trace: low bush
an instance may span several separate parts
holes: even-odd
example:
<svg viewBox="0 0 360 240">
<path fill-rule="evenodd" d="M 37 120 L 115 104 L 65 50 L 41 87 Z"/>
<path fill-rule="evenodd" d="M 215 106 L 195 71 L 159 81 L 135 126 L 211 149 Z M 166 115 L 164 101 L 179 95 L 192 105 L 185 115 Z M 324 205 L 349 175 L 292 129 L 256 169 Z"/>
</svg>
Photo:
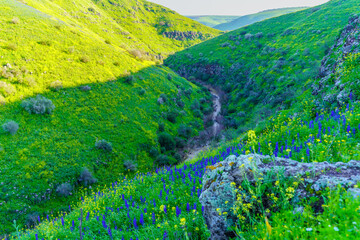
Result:
<svg viewBox="0 0 360 240">
<path fill-rule="evenodd" d="M 134 172 L 137 171 L 137 165 L 134 161 L 130 160 L 125 160 L 123 164 L 125 169 L 128 171 Z"/>
<path fill-rule="evenodd" d="M 135 77 L 132 75 L 130 75 L 126 77 L 125 78 L 124 82 L 130 85 L 133 85 L 135 81 Z"/>
<path fill-rule="evenodd" d="M 30 98 L 28 99 L 23 101 L 21 105 L 25 110 L 31 114 L 51 114 L 54 109 L 55 109 L 55 105 L 52 102 L 52 101 L 40 95 L 39 95 L 35 98 Z"/>
<path fill-rule="evenodd" d="M 58 81 L 51 82 L 50 85 L 50 89 L 54 91 L 58 91 L 62 89 L 63 87 L 63 83 L 61 81 L 57 80 Z"/>
<path fill-rule="evenodd" d="M 86 63 L 90 62 L 90 58 L 87 56 L 82 56 L 80 59 L 81 62 Z"/>
<path fill-rule="evenodd" d="M 84 167 L 81 172 L 79 177 L 78 180 L 83 186 L 87 186 L 93 184 L 97 182 L 97 179 L 94 177 L 93 176 L 91 172 L 90 172 L 88 168 Z"/>
<path fill-rule="evenodd" d="M 158 137 L 158 141 L 161 147 L 164 147 L 166 151 L 173 150 L 175 148 L 176 144 L 174 139 L 169 133 L 163 132 L 164 133 L 160 133 Z"/>
<path fill-rule="evenodd" d="M 3 130 L 6 132 L 12 134 L 10 135 L 15 135 L 19 128 L 19 124 L 14 121 L 10 121 L 2 125 Z"/>
<path fill-rule="evenodd" d="M 80 90 L 86 92 L 91 90 L 91 87 L 87 85 L 83 86 L 82 87 L 81 85 Z"/>
<path fill-rule="evenodd" d="M 102 150 L 106 152 L 112 152 L 113 150 L 112 144 L 109 142 L 105 140 L 98 140 L 97 142 L 96 140 L 95 147 L 98 149 Z"/>
<path fill-rule="evenodd" d="M 166 155 L 159 155 L 156 159 L 155 161 L 156 165 L 160 166 L 164 166 L 171 165 L 173 161 L 171 161 L 171 159 Z"/>
<path fill-rule="evenodd" d="M 192 132 L 192 128 L 183 124 L 182 123 L 178 129 L 178 135 L 187 139 L 191 137 Z"/>
<path fill-rule="evenodd" d="M 72 194 L 71 193 L 71 192 L 73 188 L 71 184 L 69 183 L 63 183 L 57 187 L 56 192 L 57 192 L 59 196 L 66 197 Z"/>
<path fill-rule="evenodd" d="M 178 115 L 176 112 L 169 112 L 167 115 L 167 120 L 171 122 L 172 123 L 176 123 L 176 119 Z"/>
</svg>

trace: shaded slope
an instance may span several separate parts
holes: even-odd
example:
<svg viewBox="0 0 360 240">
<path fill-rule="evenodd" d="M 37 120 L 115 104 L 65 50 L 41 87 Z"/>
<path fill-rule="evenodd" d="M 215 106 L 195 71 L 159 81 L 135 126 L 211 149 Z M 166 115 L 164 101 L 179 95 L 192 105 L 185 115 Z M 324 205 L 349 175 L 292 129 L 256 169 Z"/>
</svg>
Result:
<svg viewBox="0 0 360 240">
<path fill-rule="evenodd" d="M 294 8 L 290 8 L 274 9 L 268 10 L 253 14 L 243 16 L 228 22 L 223 23 L 213 26 L 216 30 L 217 29 L 224 31 L 230 31 L 261 21 L 271 18 L 294 12 L 299 11 L 306 9 L 306 7 L 296 7 Z"/>
</svg>

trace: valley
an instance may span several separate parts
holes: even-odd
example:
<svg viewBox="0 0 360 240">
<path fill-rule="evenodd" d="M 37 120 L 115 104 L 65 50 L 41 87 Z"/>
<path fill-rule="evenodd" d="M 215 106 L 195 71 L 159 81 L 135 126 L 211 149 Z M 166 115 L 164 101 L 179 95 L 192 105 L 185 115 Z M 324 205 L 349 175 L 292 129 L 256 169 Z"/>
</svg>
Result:
<svg viewBox="0 0 360 240">
<path fill-rule="evenodd" d="M 360 169 L 360 6 L 356 0 L 332 0 L 322 5 L 308 8 L 281 9 L 255 22 L 249 22 L 230 32 L 223 32 L 203 25 L 162 6 L 143 0 L 26 0 L 0 0 L 0 185 L 0 240 L 75 239 L 152 239 L 225 239 L 360 239 L 360 207 L 359 173 Z M 225 19 L 208 16 L 203 20 L 214 24 Z"/>
</svg>

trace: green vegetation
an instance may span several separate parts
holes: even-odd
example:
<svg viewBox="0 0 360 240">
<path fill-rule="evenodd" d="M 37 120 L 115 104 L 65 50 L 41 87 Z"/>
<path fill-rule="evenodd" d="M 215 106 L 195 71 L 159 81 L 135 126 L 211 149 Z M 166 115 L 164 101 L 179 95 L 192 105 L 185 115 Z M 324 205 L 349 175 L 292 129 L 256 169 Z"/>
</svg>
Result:
<svg viewBox="0 0 360 240">
<path fill-rule="evenodd" d="M 242 16 L 227 22 L 217 24 L 217 25 L 210 27 L 224 31 L 230 31 L 235 30 L 248 25 L 268 19 L 272 18 L 302 10 L 306 9 L 306 7 L 296 7 L 292 8 L 285 8 L 268 10 L 253 14 Z"/>
<path fill-rule="evenodd" d="M 0 236 L 13 230 L 12 221 L 17 218 L 17 224 L 30 226 L 35 224 L 38 215 L 66 208 L 70 202 L 77 202 L 80 189 L 96 182 L 99 186 L 116 179 L 119 174 L 135 169 L 124 161 L 133 161 L 140 171 L 151 170 L 157 157 L 150 154 L 150 149 L 161 150 L 157 138 L 158 125 L 163 122 L 165 131 L 173 137 L 177 136 L 177 129 L 183 124 L 190 126 L 195 123 L 201 123 L 202 119 L 193 115 L 190 106 L 195 99 L 205 98 L 208 93 L 178 76 L 166 67 L 156 66 L 169 54 L 217 35 L 219 31 L 204 26 L 161 6 L 144 1 L 127 0 L 103 1 L 79 0 L 42 1 L 34 0 L 25 1 L 5 0 L 0 3 L 1 14 L 0 19 L 0 119 L 0 162 L 1 166 L 0 187 Z M 180 160 L 175 149 L 171 152 L 163 152 L 168 158 Z M 167 103 L 159 104 L 158 99 L 162 93 L 169 99 Z M 166 117 L 170 113 L 177 114 L 176 121 L 169 122 Z M 191 135 L 196 135 L 200 128 Z"/>
<path fill-rule="evenodd" d="M 187 16 L 187 17 L 203 24 L 210 27 L 214 27 L 218 25 L 228 23 L 238 18 L 239 18 L 239 16 L 235 16 L 223 15 L 225 16 L 219 15 L 201 15 L 199 16 Z"/>
<path fill-rule="evenodd" d="M 220 87 L 228 93 L 228 102 L 224 110 L 225 122 L 228 128 L 238 128 L 238 134 L 264 122 L 278 110 L 290 108 L 294 102 L 298 101 L 297 97 L 305 98 L 311 91 L 312 80 L 318 75 L 322 59 L 334 44 L 340 32 L 347 24 L 350 16 L 360 10 L 358 5 L 353 1 L 335 0 L 320 6 L 260 22 L 223 35 L 182 51 L 168 58 L 165 63 L 184 77 L 195 77 L 204 81 Z"/>
<path fill-rule="evenodd" d="M 27 1 L 30 7 L 19 2 L 7 0 L 1 3 L 0 25 L 6 30 L 0 33 L 1 60 L 0 103 L 0 144 L 0 233 L 12 233 L 9 239 L 79 239 L 82 233 L 82 239 L 206 239 L 210 237 L 202 214 L 203 210 L 199 200 L 204 172 L 229 156 L 253 153 L 293 159 L 302 162 L 347 162 L 360 159 L 360 129 L 359 44 L 355 44 L 360 29 L 359 21 L 347 26 L 349 17 L 359 12 L 360 7 L 356 0 L 334 0 L 324 5 L 260 22 L 210 40 L 173 55 L 166 60 L 166 66 L 154 66 L 168 54 L 204 40 L 219 33 L 181 17 L 160 6 L 143 1 Z M 284 178 L 280 173 L 276 182 L 268 182 L 271 172 L 252 184 L 244 180 L 236 191 L 237 199 L 232 210 L 238 217 L 233 227 L 237 239 L 359 239 L 360 199 L 351 197 L 342 187 L 317 190 L 312 198 L 298 201 L 299 210 L 293 205 L 294 191 L 304 180 Z M 223 113 L 227 130 L 226 136 L 238 136 L 231 141 L 223 142 L 219 148 L 209 150 L 193 161 L 179 164 L 182 159 L 181 153 L 188 139 L 197 135 L 203 128 L 203 117 L 209 111 L 211 100 L 208 92 L 174 73 L 172 69 L 188 79 L 197 79 L 220 87 L 228 94 Z M 323 201 L 319 211 L 314 212 L 314 204 Z M 246 199 L 240 196 L 245 193 L 253 197 Z M 328 94 L 334 101 L 324 101 Z M 228 215 L 219 209 L 219 215 Z"/>
</svg>

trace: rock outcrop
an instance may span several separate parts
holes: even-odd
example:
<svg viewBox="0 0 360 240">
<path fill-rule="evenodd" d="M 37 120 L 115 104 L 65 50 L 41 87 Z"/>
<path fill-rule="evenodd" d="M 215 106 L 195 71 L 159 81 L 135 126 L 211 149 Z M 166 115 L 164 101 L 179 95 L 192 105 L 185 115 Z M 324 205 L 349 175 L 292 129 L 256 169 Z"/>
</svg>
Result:
<svg viewBox="0 0 360 240">
<path fill-rule="evenodd" d="M 349 23 L 341 32 L 335 43 L 329 51 L 327 55 L 323 58 L 317 81 L 312 86 L 312 94 L 319 97 L 316 103 L 320 108 L 329 105 L 336 103 L 340 106 L 349 99 L 349 95 L 352 90 L 354 85 L 359 85 L 360 81 L 354 82 L 342 82 L 342 73 L 338 70 L 343 68 L 344 61 L 349 54 L 356 54 L 360 52 L 360 16 L 354 16 L 349 19 Z"/>
<path fill-rule="evenodd" d="M 231 210 L 236 200 L 236 194 L 235 190 L 242 184 L 245 179 L 254 185 L 259 176 L 264 176 L 269 173 L 274 173 L 270 179 L 275 183 L 277 180 L 276 176 L 278 173 L 287 178 L 291 178 L 304 179 L 302 184 L 295 190 L 293 199 L 301 199 L 313 196 L 318 192 L 328 187 L 334 188 L 340 185 L 345 188 L 354 196 L 360 196 L 360 190 L 353 187 L 360 179 L 360 161 L 351 161 L 347 163 L 340 162 L 336 163 L 320 162 L 322 163 L 303 163 L 288 159 L 252 154 L 251 155 L 229 156 L 226 160 L 209 167 L 203 178 L 203 189 L 199 200 L 204 208 L 203 214 L 207 225 L 211 233 L 211 239 L 218 240 L 227 239 L 234 234 L 227 229 L 238 219 L 234 215 Z M 228 213 L 225 217 L 217 212 L 220 209 Z"/>
</svg>

